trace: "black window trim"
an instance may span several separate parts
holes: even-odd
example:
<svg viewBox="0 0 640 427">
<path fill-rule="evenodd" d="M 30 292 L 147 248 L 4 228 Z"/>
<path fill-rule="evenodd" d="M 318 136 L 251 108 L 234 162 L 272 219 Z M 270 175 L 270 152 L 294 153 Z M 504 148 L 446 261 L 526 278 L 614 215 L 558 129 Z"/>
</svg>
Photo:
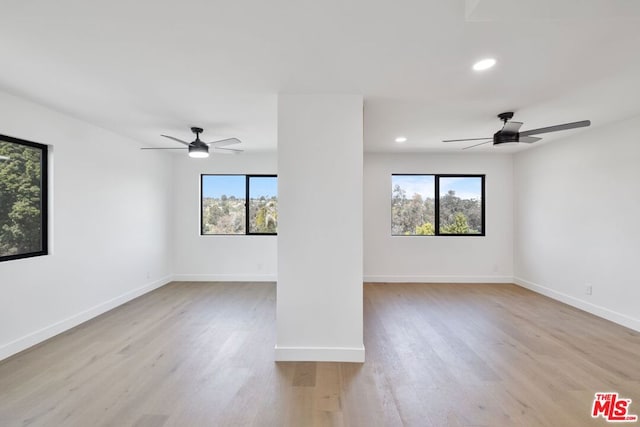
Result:
<svg viewBox="0 0 640 427">
<path fill-rule="evenodd" d="M 429 236 L 413 234 L 409 235 L 396 235 L 392 234 L 392 237 L 467 237 L 482 237 L 486 236 L 486 226 L 485 209 L 486 205 L 485 198 L 485 190 L 486 174 L 446 174 L 424 173 L 392 173 L 390 177 L 397 176 L 434 176 L 434 235 Z M 440 178 L 481 178 L 481 233 L 454 234 L 450 233 L 440 233 L 440 205 L 439 201 L 440 197 Z"/>
<path fill-rule="evenodd" d="M 227 174 L 221 173 L 217 174 L 207 173 L 200 174 L 200 235 L 203 236 L 277 236 L 277 233 L 266 233 L 250 232 L 250 219 L 249 214 L 250 202 L 249 195 L 250 185 L 249 183 L 251 178 L 277 178 L 277 174 Z M 245 176 L 245 232 L 236 234 L 208 234 L 204 233 L 203 212 L 203 181 L 205 176 Z"/>
<path fill-rule="evenodd" d="M 5 135 L 0 134 L 0 140 L 6 142 L 22 145 L 41 150 L 40 163 L 41 182 L 40 189 L 41 237 L 42 249 L 38 251 L 12 255 L 0 256 L 0 262 L 41 256 L 45 256 L 49 254 L 48 224 L 48 169 L 48 147 L 47 145 L 26 140 Z"/>
</svg>

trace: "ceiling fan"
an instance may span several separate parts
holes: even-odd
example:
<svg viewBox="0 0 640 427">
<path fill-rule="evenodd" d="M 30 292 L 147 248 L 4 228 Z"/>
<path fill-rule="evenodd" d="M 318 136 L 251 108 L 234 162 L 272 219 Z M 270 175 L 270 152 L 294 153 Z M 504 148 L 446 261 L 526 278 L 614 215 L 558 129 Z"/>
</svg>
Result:
<svg viewBox="0 0 640 427">
<path fill-rule="evenodd" d="M 238 138 L 229 138 L 212 142 L 204 142 L 199 139 L 199 134 L 203 132 L 203 129 L 199 127 L 191 127 L 191 131 L 196 135 L 196 139 L 191 142 L 187 142 L 175 137 L 167 135 L 160 135 L 164 137 L 186 145 L 186 147 L 175 147 L 168 148 L 150 147 L 140 148 L 143 150 L 171 150 L 180 149 L 178 150 L 188 149 L 189 156 L 195 158 L 205 158 L 209 156 L 209 148 L 213 147 L 215 151 L 219 152 L 234 153 L 239 153 L 244 151 L 238 149 L 226 148 L 227 146 L 242 143 Z"/>
<path fill-rule="evenodd" d="M 494 146 L 510 143 L 533 143 L 542 139 L 531 135 L 536 135 L 546 133 L 585 127 L 591 124 L 590 120 L 585 120 L 546 127 L 519 132 L 520 127 L 524 124 L 521 122 L 511 121 L 514 115 L 514 112 L 505 112 L 497 115 L 504 123 L 503 128 L 494 134 L 493 137 L 446 140 L 442 141 L 447 143 L 467 141 L 486 140 L 486 141 L 462 148 L 465 150 L 492 142 Z"/>
</svg>

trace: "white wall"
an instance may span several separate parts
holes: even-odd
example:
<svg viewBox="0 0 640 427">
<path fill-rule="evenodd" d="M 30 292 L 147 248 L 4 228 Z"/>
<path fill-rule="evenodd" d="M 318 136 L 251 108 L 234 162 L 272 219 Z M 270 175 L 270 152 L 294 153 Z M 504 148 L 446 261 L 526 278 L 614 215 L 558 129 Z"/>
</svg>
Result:
<svg viewBox="0 0 640 427">
<path fill-rule="evenodd" d="M 283 128 L 284 152 L 215 157 L 203 161 L 139 150 L 138 144 L 110 132 L 8 94 L 0 93 L 0 133 L 52 145 L 50 219 L 51 255 L 0 263 L 0 360 L 168 282 L 175 272 L 175 280 L 276 280 L 280 268 L 278 296 L 278 343 L 280 359 L 332 359 L 337 354 L 359 360 L 362 356 L 362 259 L 365 281 L 508 282 L 514 278 L 521 285 L 640 331 L 640 282 L 633 266 L 640 257 L 640 196 L 640 144 L 636 144 L 640 117 L 545 144 L 515 155 L 389 154 L 367 153 L 362 164 L 362 126 L 351 100 L 321 102 L 309 111 L 294 102 L 284 108 L 289 124 Z M 486 237 L 391 237 L 390 232 L 390 177 L 392 173 L 486 173 Z M 277 236 L 199 236 L 199 177 L 201 173 L 280 174 L 281 219 L 289 218 L 281 230 L 290 241 L 279 252 Z M 322 126 L 305 122 L 305 117 L 323 117 Z M 324 209 L 326 198 L 344 210 Z M 593 295 L 584 295 L 586 284 L 593 285 Z M 285 166 L 278 171 L 278 157 L 285 159 Z M 364 215 L 358 201 L 363 193 Z"/>
<path fill-rule="evenodd" d="M 0 360 L 169 281 L 172 270 L 170 253 L 171 165 L 168 156 L 140 151 L 135 143 L 102 129 L 7 94 L 0 93 L 0 133 L 51 145 L 50 204 L 51 254 L 47 256 L 2 262 L 0 268 Z"/>
<path fill-rule="evenodd" d="M 206 159 L 193 159 L 186 156 L 174 156 L 174 174 L 173 179 L 175 188 L 174 219 L 174 280 L 213 281 L 275 281 L 277 273 L 277 236 L 226 236 L 200 236 L 200 174 L 277 174 L 277 153 L 250 154 L 246 153 L 241 155 L 214 154 Z"/>
<path fill-rule="evenodd" d="M 363 103 L 361 95 L 281 95 L 279 99 L 278 116 L 279 231 L 278 244 L 277 334 L 276 360 L 298 360 L 364 362 L 363 325 L 362 265 L 363 260 L 362 239 Z"/>
<path fill-rule="evenodd" d="M 640 144 L 638 140 L 640 117 L 604 127 L 588 129 L 578 134 L 540 146 L 516 155 L 514 163 L 515 189 L 515 274 L 517 283 L 585 310 L 640 331 L 640 280 L 636 269 L 640 256 Z M 593 285 L 593 295 L 585 295 L 586 284 Z"/>
<path fill-rule="evenodd" d="M 513 274 L 513 211 L 512 158 L 508 155 L 409 154 L 366 153 L 364 171 L 364 281 L 376 282 L 511 282 Z M 391 175 L 395 174 L 485 174 L 486 220 L 486 237 L 441 236 L 391 236 Z"/>
</svg>

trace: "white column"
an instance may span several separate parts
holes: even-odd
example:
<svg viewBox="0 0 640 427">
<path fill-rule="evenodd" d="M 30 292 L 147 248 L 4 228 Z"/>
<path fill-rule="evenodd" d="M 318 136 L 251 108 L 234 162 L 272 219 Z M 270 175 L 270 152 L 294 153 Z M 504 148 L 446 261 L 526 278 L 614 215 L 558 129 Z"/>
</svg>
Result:
<svg viewBox="0 0 640 427">
<path fill-rule="evenodd" d="M 276 361 L 329 361 L 364 362 L 362 269 L 363 261 L 363 97 L 358 95 L 280 95 L 278 106 L 278 260 Z"/>
</svg>

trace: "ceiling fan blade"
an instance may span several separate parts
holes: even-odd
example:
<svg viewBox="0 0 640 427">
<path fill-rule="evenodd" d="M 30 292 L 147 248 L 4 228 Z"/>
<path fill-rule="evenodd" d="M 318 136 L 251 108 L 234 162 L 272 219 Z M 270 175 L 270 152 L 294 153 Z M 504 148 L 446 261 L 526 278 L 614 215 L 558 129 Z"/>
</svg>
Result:
<svg viewBox="0 0 640 427">
<path fill-rule="evenodd" d="M 158 147 L 143 147 L 145 148 L 141 148 L 141 150 L 182 150 L 189 149 L 186 147 L 166 148 L 162 147 L 163 148 Z"/>
<path fill-rule="evenodd" d="M 502 132 L 509 133 L 517 133 L 523 124 L 522 122 L 511 121 L 507 121 L 504 125 L 502 129 Z"/>
<path fill-rule="evenodd" d="M 241 143 L 240 139 L 234 138 L 229 138 L 225 139 L 206 143 L 208 145 L 216 147 L 222 147 Z"/>
<path fill-rule="evenodd" d="M 454 142 L 471 141 L 478 140 L 482 140 L 491 139 L 491 137 L 488 137 L 484 138 L 475 138 L 461 139 L 445 140 L 441 141 L 447 143 Z"/>
<path fill-rule="evenodd" d="M 491 138 L 490 140 L 477 144 L 470 146 L 462 148 L 462 150 L 465 150 L 482 145 L 492 142 Z"/>
<path fill-rule="evenodd" d="M 190 143 L 179 139 L 171 136 L 165 135 L 160 135 L 164 137 L 175 141 L 186 145 L 189 146 L 190 144 Z"/>
<path fill-rule="evenodd" d="M 224 153 L 235 154 L 244 152 L 244 150 L 227 148 L 219 147 L 213 147 L 215 153 L 216 152 Z"/>
<path fill-rule="evenodd" d="M 590 120 L 585 120 L 583 121 L 573 122 L 564 124 L 546 127 L 520 132 L 520 136 L 526 136 L 552 132 L 572 129 L 577 128 L 590 126 L 591 123 Z"/>
<path fill-rule="evenodd" d="M 528 136 L 520 136 L 519 138 L 519 142 L 524 143 L 533 143 L 538 141 L 542 139 L 543 138 Z"/>
</svg>

